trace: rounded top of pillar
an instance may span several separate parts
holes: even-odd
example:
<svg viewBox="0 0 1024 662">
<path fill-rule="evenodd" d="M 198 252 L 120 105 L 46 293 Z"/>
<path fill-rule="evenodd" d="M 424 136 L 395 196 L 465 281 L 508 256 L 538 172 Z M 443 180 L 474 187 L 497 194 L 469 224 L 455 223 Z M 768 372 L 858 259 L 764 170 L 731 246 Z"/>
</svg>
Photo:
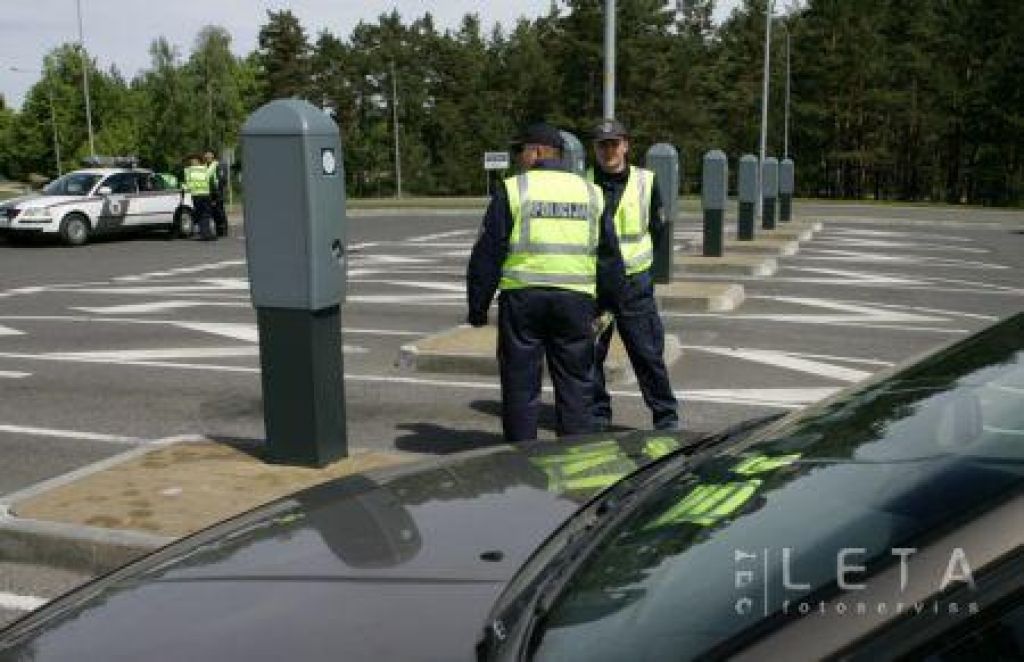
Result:
<svg viewBox="0 0 1024 662">
<path fill-rule="evenodd" d="M 678 151 L 674 146 L 668 143 L 657 143 L 651 146 L 650 146 L 646 153 L 647 157 L 663 157 L 678 158 Z"/>
<path fill-rule="evenodd" d="M 751 154 L 744 154 L 739 160 L 740 164 L 751 163 L 756 164 L 758 160 L 757 157 Z"/>
<path fill-rule="evenodd" d="M 268 135 L 277 136 L 300 135 L 335 136 L 339 133 L 337 125 L 325 112 L 307 101 L 299 99 L 278 99 L 261 106 L 249 116 L 242 128 L 241 135 Z"/>
<path fill-rule="evenodd" d="M 703 157 L 705 161 L 723 161 L 727 162 L 727 157 L 724 151 L 717 149 L 713 149 L 705 153 L 704 157 Z"/>
<path fill-rule="evenodd" d="M 563 149 L 567 151 L 583 151 L 583 146 L 580 140 L 573 134 L 563 130 L 559 130 L 564 144 Z"/>
</svg>

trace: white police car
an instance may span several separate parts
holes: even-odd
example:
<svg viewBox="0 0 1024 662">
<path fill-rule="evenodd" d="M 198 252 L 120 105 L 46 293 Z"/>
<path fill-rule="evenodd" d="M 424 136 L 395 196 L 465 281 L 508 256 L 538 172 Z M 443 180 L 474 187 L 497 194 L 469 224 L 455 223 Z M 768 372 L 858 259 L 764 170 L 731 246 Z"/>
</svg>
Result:
<svg viewBox="0 0 1024 662">
<path fill-rule="evenodd" d="M 86 168 L 66 174 L 45 186 L 40 193 L 0 202 L 0 233 L 9 237 L 44 234 L 57 235 L 67 245 L 83 245 L 94 235 L 119 231 L 151 228 L 166 229 L 171 237 L 186 237 L 192 234 L 193 214 L 191 197 L 152 171 L 135 167 L 129 162 L 127 166 Z"/>
</svg>

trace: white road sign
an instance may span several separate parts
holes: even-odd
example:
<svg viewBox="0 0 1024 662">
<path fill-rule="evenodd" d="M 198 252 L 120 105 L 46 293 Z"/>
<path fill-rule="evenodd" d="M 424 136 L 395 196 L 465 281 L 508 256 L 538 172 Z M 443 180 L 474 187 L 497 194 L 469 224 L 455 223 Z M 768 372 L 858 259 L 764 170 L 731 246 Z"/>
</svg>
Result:
<svg viewBox="0 0 1024 662">
<path fill-rule="evenodd" d="M 510 154 L 507 152 L 484 152 L 484 170 L 497 170 L 508 169 L 510 166 Z"/>
</svg>

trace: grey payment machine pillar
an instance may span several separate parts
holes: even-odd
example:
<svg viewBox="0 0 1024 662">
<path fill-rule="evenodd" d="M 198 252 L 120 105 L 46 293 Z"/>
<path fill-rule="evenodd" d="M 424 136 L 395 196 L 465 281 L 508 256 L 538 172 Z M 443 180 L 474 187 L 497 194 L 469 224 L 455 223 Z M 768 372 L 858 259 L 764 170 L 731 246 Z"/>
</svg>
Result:
<svg viewBox="0 0 1024 662">
<path fill-rule="evenodd" d="M 303 100 L 274 100 L 255 111 L 242 127 L 241 138 L 245 178 L 244 213 L 247 258 L 252 300 L 257 313 L 262 377 L 264 416 L 270 461 L 278 463 L 319 467 L 348 455 L 344 403 L 340 305 L 344 301 L 346 270 L 345 256 L 346 208 L 342 152 L 338 127 L 324 112 Z"/>
<path fill-rule="evenodd" d="M 754 239 L 755 223 L 755 208 L 758 195 L 758 157 L 748 154 L 740 157 L 738 172 L 738 216 L 737 239 L 743 241 L 750 241 Z"/>
<path fill-rule="evenodd" d="M 786 158 L 781 161 L 779 168 L 779 202 L 780 222 L 789 222 L 792 218 L 792 199 L 795 188 L 795 165 L 792 159 Z"/>
<path fill-rule="evenodd" d="M 655 245 L 651 274 L 656 283 L 666 284 L 671 282 L 673 271 L 674 223 L 678 213 L 678 193 L 680 185 L 680 158 L 675 147 L 666 143 L 657 143 L 649 148 L 646 154 L 645 163 L 646 168 L 654 172 L 656 187 L 654 194 L 659 196 L 664 223 L 664 228 L 658 237 L 651 237 L 659 240 Z"/>
<path fill-rule="evenodd" d="M 779 190 L 778 161 L 775 157 L 766 157 L 762 165 L 762 227 L 767 230 L 772 230 L 776 228 L 776 204 Z"/>
<path fill-rule="evenodd" d="M 582 176 L 586 174 L 586 157 L 584 148 L 581 142 L 574 134 L 564 131 L 559 131 L 563 140 L 563 153 L 562 158 L 563 168 L 567 171 Z"/>
<path fill-rule="evenodd" d="M 703 232 L 703 256 L 708 257 L 721 257 L 723 252 L 724 219 L 728 187 L 728 164 L 726 155 L 720 150 L 711 150 L 705 154 L 703 160 L 702 183 L 702 203 L 704 227 Z"/>
</svg>

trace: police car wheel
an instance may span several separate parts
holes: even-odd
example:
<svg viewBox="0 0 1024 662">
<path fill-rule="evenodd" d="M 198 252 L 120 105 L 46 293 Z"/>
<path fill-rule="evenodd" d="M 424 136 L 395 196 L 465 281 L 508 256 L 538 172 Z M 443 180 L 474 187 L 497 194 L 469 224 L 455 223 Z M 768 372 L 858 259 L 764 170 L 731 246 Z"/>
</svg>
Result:
<svg viewBox="0 0 1024 662">
<path fill-rule="evenodd" d="M 181 238 L 188 238 L 193 234 L 194 226 L 194 222 L 191 210 L 184 209 L 179 210 L 175 218 L 175 225 L 172 233 Z"/>
<path fill-rule="evenodd" d="M 88 241 L 90 230 L 89 221 L 84 215 L 77 213 L 72 213 L 65 217 L 61 223 L 60 234 L 62 241 L 69 246 L 79 246 L 84 244 Z"/>
</svg>

